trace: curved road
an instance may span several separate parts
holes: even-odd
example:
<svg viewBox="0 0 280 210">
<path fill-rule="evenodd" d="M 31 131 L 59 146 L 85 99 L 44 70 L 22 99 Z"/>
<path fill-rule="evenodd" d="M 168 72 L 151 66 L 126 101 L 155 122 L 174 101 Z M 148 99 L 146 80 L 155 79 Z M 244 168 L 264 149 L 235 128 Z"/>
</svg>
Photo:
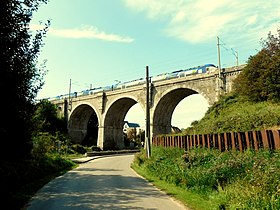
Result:
<svg viewBox="0 0 280 210">
<path fill-rule="evenodd" d="M 106 157 L 98 159 L 82 164 L 77 168 L 68 172 L 62 176 L 55 179 L 46 185 L 35 195 L 27 206 L 27 210 L 56 210 L 73 209 L 83 210 L 92 209 L 96 210 L 113 209 L 117 210 L 122 209 L 136 210 L 147 209 L 152 210 L 156 209 L 165 210 L 187 209 L 176 202 L 164 193 L 160 191 L 145 180 L 137 175 L 130 167 L 131 162 L 133 161 L 134 155 L 129 155 L 125 155 L 110 157 Z"/>
</svg>

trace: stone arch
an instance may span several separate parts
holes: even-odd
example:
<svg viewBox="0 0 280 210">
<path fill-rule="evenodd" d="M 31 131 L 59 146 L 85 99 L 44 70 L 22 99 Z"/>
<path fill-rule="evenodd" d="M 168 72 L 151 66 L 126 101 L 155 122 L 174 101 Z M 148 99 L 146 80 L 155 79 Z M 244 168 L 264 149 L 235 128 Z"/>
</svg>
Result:
<svg viewBox="0 0 280 210">
<path fill-rule="evenodd" d="M 124 146 L 123 123 L 126 115 L 130 108 L 137 103 L 137 100 L 131 97 L 124 97 L 117 99 L 110 104 L 105 114 L 104 121 L 104 127 L 103 148 L 105 149 L 120 149 L 124 147 Z"/>
<path fill-rule="evenodd" d="M 87 145 L 97 145 L 98 133 L 98 127 L 100 123 L 100 121 L 98 116 L 98 112 L 89 104 L 79 104 L 74 108 L 69 117 L 68 124 L 68 132 L 73 142 L 82 144 Z M 92 134 L 92 129 L 96 130 L 94 134 Z"/>
<path fill-rule="evenodd" d="M 166 134 L 171 133 L 171 123 L 172 115 L 177 105 L 185 98 L 191 95 L 195 94 L 199 94 L 203 95 L 195 90 L 189 88 L 181 87 L 179 88 L 175 88 L 165 92 L 167 93 L 163 94 L 155 106 L 154 110 L 152 114 L 152 135 L 154 136 L 160 134 Z"/>
</svg>

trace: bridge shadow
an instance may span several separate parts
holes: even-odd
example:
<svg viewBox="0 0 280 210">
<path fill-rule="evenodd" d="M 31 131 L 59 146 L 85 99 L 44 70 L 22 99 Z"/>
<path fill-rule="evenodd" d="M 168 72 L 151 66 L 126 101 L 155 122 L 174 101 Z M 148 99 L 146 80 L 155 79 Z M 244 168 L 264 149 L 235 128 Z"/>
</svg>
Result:
<svg viewBox="0 0 280 210">
<path fill-rule="evenodd" d="M 87 171 L 91 172 L 96 171 L 103 172 L 101 171 L 108 172 L 116 172 L 121 170 L 110 169 L 106 169 L 92 168 L 78 168 L 73 170 L 74 171 Z"/>
<path fill-rule="evenodd" d="M 144 209 L 157 209 L 149 206 L 149 208 L 141 206 L 144 200 L 148 202 L 149 199 L 155 199 L 159 198 L 164 199 L 168 198 L 165 194 L 161 194 L 158 190 L 152 187 L 147 181 L 142 179 L 139 177 L 116 175 L 105 175 L 104 172 L 109 171 L 113 173 L 119 170 L 104 169 L 100 170 L 100 169 L 83 168 L 81 169 L 76 169 L 73 171 L 55 179 L 41 189 L 29 206 L 26 206 L 28 210 L 38 209 L 42 210 L 51 209 L 61 209 L 59 210 L 70 209 L 87 210 L 92 209 L 99 210 L 110 209 L 114 210 L 121 209 L 139 210 Z M 85 172 L 91 172 L 94 171 L 101 174 L 93 175 Z"/>
</svg>

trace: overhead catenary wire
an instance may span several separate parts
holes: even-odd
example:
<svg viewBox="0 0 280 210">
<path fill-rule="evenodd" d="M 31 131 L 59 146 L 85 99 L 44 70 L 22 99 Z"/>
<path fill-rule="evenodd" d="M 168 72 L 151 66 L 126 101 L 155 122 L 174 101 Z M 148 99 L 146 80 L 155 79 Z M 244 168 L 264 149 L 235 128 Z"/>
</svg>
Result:
<svg viewBox="0 0 280 210">
<path fill-rule="evenodd" d="M 160 57 L 158 61 L 149 63 L 150 69 L 150 75 L 153 76 L 163 73 L 172 72 L 172 71 L 187 68 L 203 64 L 206 62 L 211 62 L 215 64 L 217 59 L 214 47 L 212 51 L 206 51 L 204 50 L 193 52 L 186 52 L 186 54 L 179 54 L 176 58 L 168 56 L 164 57 Z M 117 79 L 122 82 L 130 81 L 136 79 L 143 78 L 143 66 L 137 65 L 139 66 L 132 67 L 131 70 L 126 71 L 122 69 L 115 71 L 114 75 L 116 75 L 112 80 L 111 84 Z M 227 57 L 234 55 L 235 59 L 236 60 L 232 59 L 232 62 L 227 62 L 222 64 L 223 67 L 227 66 L 231 66 L 239 64 L 239 56 L 237 51 L 232 47 L 228 47 L 226 43 L 221 39 L 221 49 L 223 56 L 223 60 L 231 61 Z M 94 88 L 99 87 L 101 83 L 88 81 L 79 82 L 76 80 L 72 80 L 73 89 L 80 89 L 82 90 L 90 88 Z M 250 49 L 254 44 L 254 48 L 255 48 L 257 40 L 260 41 L 261 40 L 257 39 L 252 39 L 248 40 L 247 44 L 240 47 L 241 50 Z M 112 72 L 104 70 L 109 73 L 102 74 L 104 76 L 110 78 Z M 190 57 L 190 53 L 193 59 L 187 59 Z M 243 63 L 247 61 L 242 59 Z M 109 83 L 104 85 L 110 85 Z"/>
</svg>

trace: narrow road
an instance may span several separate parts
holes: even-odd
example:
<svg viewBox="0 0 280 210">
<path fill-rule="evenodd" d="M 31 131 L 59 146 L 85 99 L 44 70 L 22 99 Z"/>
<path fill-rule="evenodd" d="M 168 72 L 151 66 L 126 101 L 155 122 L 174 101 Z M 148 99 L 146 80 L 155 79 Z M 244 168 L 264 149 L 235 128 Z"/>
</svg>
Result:
<svg viewBox="0 0 280 210">
<path fill-rule="evenodd" d="M 98 210 L 111 209 L 115 210 L 124 209 L 136 210 L 147 209 L 152 210 L 156 209 L 165 210 L 187 209 L 181 205 L 140 177 L 129 167 L 135 155 L 129 155 L 125 155 L 110 157 L 106 157 L 98 159 L 82 164 L 77 168 L 68 172 L 62 176 L 55 179 L 46 185 L 36 194 L 28 205 L 26 210 L 56 210 L 73 209 L 84 210 L 91 209 Z"/>
</svg>

